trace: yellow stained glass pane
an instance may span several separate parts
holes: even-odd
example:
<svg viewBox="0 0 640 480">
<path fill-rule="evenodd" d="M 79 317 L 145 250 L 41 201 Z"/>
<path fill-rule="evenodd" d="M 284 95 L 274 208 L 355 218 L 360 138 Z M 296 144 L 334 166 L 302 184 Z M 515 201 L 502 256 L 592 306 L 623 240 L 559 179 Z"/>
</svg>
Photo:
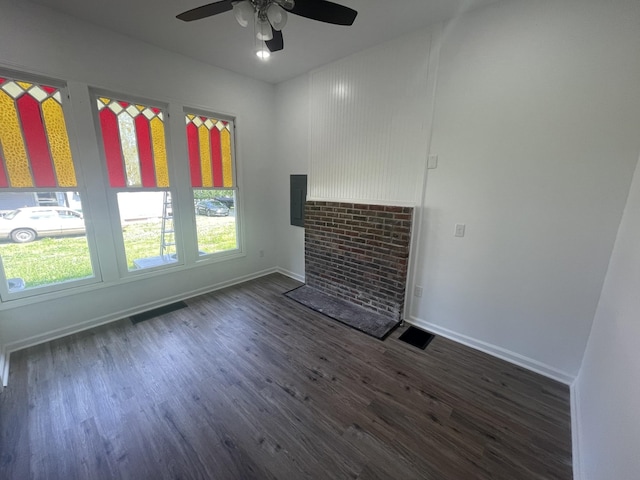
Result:
<svg viewBox="0 0 640 480">
<path fill-rule="evenodd" d="M 139 112 L 142 112 L 146 107 L 142 105 L 136 105 L 136 109 L 137 108 Z"/>
<path fill-rule="evenodd" d="M 104 97 L 100 97 L 99 100 L 100 101 L 105 105 L 107 105 L 112 101 L 108 98 Z"/>
<path fill-rule="evenodd" d="M 213 187 L 213 176 L 211 158 L 211 151 L 209 131 L 203 124 L 198 129 L 200 149 L 201 161 L 202 185 L 204 187 Z"/>
<path fill-rule="evenodd" d="M 170 187 L 169 178 L 166 147 L 164 127 L 163 121 L 156 117 L 150 123 L 153 148 L 156 179 L 156 183 L 158 187 Z"/>
<path fill-rule="evenodd" d="M 25 82 L 17 81 L 15 82 L 22 87 L 22 88 L 26 90 L 30 88 L 33 84 Z"/>
<path fill-rule="evenodd" d="M 139 161 L 139 156 L 135 128 L 134 119 L 124 111 L 122 114 L 118 115 L 118 123 L 120 135 L 122 151 L 125 162 L 125 168 L 127 180 L 127 186 L 132 187 L 142 187 L 141 173 Z"/>
<path fill-rule="evenodd" d="M 9 183 L 11 187 L 33 187 L 33 182 L 29 166 L 28 158 L 21 131 L 20 123 L 13 98 L 3 91 L 0 91 L 0 142 L 5 159 Z"/>
<path fill-rule="evenodd" d="M 193 121 L 195 117 L 195 115 L 187 114 L 189 115 L 186 115 L 189 120 Z"/>
<path fill-rule="evenodd" d="M 233 168 L 231 150 L 231 139 L 230 132 L 225 129 L 220 132 L 221 142 L 222 157 L 223 177 L 223 183 L 224 187 L 234 187 L 233 172 Z"/>
<path fill-rule="evenodd" d="M 52 157 L 57 177 L 58 185 L 62 187 L 75 187 L 77 183 L 68 136 L 68 134 L 64 117 L 62 107 L 56 100 L 50 98 L 42 103 L 42 110 Z"/>
</svg>

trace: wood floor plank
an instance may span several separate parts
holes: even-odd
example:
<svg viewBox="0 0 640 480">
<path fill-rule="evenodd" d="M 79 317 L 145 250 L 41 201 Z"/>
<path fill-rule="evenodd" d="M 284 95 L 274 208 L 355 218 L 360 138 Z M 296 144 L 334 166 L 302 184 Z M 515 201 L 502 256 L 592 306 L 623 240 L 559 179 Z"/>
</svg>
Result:
<svg viewBox="0 0 640 480">
<path fill-rule="evenodd" d="M 29 439 L 29 424 L 25 421 L 29 416 L 29 410 L 34 407 L 29 401 L 29 393 L 27 377 L 27 364 L 24 358 L 25 351 L 12 355 L 17 362 L 12 366 L 9 378 L 12 388 L 5 388 L 0 395 L 0 472 L 8 478 L 28 478 L 30 473 L 29 461 L 31 454 L 31 445 Z"/>
<path fill-rule="evenodd" d="M 0 394 L 0 478 L 5 479 L 267 479 L 297 479 L 568 480 L 572 478 L 569 397 L 567 386 L 442 338 L 436 338 L 424 352 L 399 341 L 400 329 L 381 342 L 312 311 L 281 295 L 300 283 L 276 274 L 188 300 L 189 307 L 136 324 L 124 320 L 14 353 L 11 357 L 10 385 Z"/>
</svg>

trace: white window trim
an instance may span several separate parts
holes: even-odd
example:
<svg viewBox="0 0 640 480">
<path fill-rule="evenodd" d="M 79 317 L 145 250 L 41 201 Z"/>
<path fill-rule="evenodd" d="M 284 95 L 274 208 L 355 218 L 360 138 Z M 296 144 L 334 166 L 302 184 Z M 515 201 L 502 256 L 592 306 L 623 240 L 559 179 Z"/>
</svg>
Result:
<svg viewBox="0 0 640 480">
<path fill-rule="evenodd" d="M 117 263 L 120 279 L 145 276 L 157 272 L 165 272 L 185 267 L 185 257 L 182 225 L 180 221 L 180 212 L 175 177 L 175 163 L 171 146 L 170 111 L 169 104 L 159 101 L 90 87 L 91 110 L 95 125 L 97 144 L 104 181 L 104 186 L 109 214 L 110 226 L 113 237 Z M 109 183 L 109 174 L 106 161 L 97 102 L 100 97 L 132 103 L 160 109 L 164 118 L 163 123 L 165 135 L 165 146 L 169 175 L 170 188 L 154 187 L 140 187 L 136 188 L 118 187 L 111 187 Z M 176 246 L 177 261 L 153 267 L 134 270 L 128 270 L 127 259 L 119 207 L 117 198 L 119 192 L 136 193 L 159 191 L 163 192 L 167 190 L 171 193 Z"/>
<path fill-rule="evenodd" d="M 60 88 L 62 103 L 62 110 L 65 121 L 76 177 L 77 186 L 72 188 L 62 187 L 48 188 L 44 187 L 22 188 L 3 188 L 1 192 L 10 193 L 39 192 L 46 191 L 75 191 L 79 192 L 83 207 L 83 214 L 86 232 L 85 237 L 88 245 L 89 257 L 94 276 L 80 279 L 73 279 L 55 284 L 41 286 L 14 292 L 9 292 L 6 274 L 0 260 L 0 305 L 25 298 L 30 298 L 55 292 L 62 292 L 102 282 L 102 276 L 98 259 L 97 246 L 92 226 L 91 210 L 86 200 L 87 194 L 84 179 L 82 162 L 76 161 L 80 157 L 76 134 L 73 120 L 70 116 L 71 106 L 69 91 L 67 82 L 58 79 L 36 75 L 26 72 L 15 71 L 6 69 L 0 69 L 0 74 L 6 78 L 12 78 L 37 84 L 43 84 Z"/>
<path fill-rule="evenodd" d="M 235 249 L 201 255 L 196 251 L 195 263 L 199 265 L 201 264 L 214 263 L 218 258 L 225 259 L 233 257 L 234 258 L 246 256 L 245 251 L 245 244 L 243 227 L 244 225 L 244 214 L 242 192 L 241 186 L 242 178 L 239 167 L 240 163 L 236 146 L 237 128 L 237 117 L 197 107 L 183 106 L 183 117 L 190 114 L 200 116 L 204 116 L 228 122 L 231 126 L 231 152 L 233 176 L 235 180 L 235 187 L 231 188 L 217 187 L 192 187 L 190 174 L 189 179 L 190 196 L 192 204 L 195 204 L 195 199 L 193 193 L 194 190 L 233 190 L 235 193 L 235 202 L 234 207 L 235 211 L 236 243 L 237 247 Z M 198 249 L 198 242 L 195 209 L 191 208 L 191 213 L 192 217 L 193 233 L 196 237 L 196 249 Z M 184 168 L 189 169 L 188 151 L 184 153 Z M 183 120 L 183 134 L 186 138 L 186 132 Z"/>
</svg>

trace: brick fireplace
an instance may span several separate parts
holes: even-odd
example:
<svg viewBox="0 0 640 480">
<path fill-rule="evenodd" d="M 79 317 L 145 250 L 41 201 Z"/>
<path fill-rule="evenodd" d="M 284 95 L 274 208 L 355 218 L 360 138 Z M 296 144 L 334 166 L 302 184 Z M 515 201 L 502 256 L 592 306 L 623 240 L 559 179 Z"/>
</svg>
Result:
<svg viewBox="0 0 640 480">
<path fill-rule="evenodd" d="M 310 201 L 305 205 L 305 239 L 306 285 L 321 292 L 344 300 L 370 311 L 398 321 L 402 320 L 410 242 L 413 208 L 406 207 Z"/>
</svg>

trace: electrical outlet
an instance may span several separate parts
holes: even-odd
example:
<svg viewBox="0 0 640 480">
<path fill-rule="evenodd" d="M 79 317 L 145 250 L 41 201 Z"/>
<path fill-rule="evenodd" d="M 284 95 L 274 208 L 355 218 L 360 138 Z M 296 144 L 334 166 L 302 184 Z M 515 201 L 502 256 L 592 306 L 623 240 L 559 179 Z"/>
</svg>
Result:
<svg viewBox="0 0 640 480">
<path fill-rule="evenodd" d="M 455 231 L 454 233 L 455 237 L 464 237 L 466 228 L 465 224 L 456 224 L 455 227 Z"/>
<path fill-rule="evenodd" d="M 414 291 L 414 295 L 417 297 L 422 297 L 423 293 L 423 287 L 421 286 L 415 286 Z"/>
</svg>

